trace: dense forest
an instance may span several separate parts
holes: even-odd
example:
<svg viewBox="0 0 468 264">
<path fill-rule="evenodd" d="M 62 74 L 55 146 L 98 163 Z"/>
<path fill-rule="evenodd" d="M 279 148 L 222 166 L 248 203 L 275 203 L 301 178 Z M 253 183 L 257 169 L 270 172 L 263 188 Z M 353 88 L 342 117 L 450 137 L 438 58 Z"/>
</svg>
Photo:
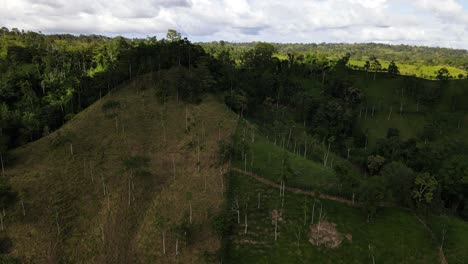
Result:
<svg viewBox="0 0 468 264">
<path fill-rule="evenodd" d="M 162 103 L 173 100 L 197 104 L 209 93 L 221 97 L 225 104 L 241 118 L 257 125 L 259 130 L 270 140 L 288 150 L 320 163 L 333 170 L 340 182 L 340 190 L 334 193 L 354 199 L 362 205 L 364 215 L 369 222 L 378 217 L 379 206 L 386 204 L 413 209 L 426 215 L 441 212 L 468 220 L 468 144 L 465 134 L 468 92 L 466 79 L 455 80 L 444 67 L 439 69 L 433 81 L 400 75 L 398 64 L 402 62 L 435 65 L 444 64 L 468 70 L 468 56 L 465 50 L 372 44 L 324 44 L 216 43 L 194 44 L 174 30 L 169 30 L 166 38 L 129 39 L 120 37 L 52 35 L 2 28 L 0 45 L 0 150 L 3 169 L 16 161 L 8 155 L 8 150 L 38 139 L 59 128 L 78 113 L 118 87 L 149 73 L 151 81 L 148 86 Z M 388 121 L 394 116 L 412 115 L 426 119 L 421 131 L 407 137 L 397 127 L 389 127 L 385 132 L 385 136 L 371 139 L 372 131 L 378 129 L 379 123 L 370 128 L 359 125 L 365 119 L 369 119 L 381 114 Z M 245 155 L 250 146 L 244 135 L 222 145 L 220 152 L 224 160 L 247 159 Z M 295 174 L 290 167 L 288 153 L 281 160 L 281 182 L 290 180 Z M 386 104 L 390 97 L 372 97 L 376 90 L 386 85 L 391 86 L 391 95 L 397 101 Z M 350 58 L 365 59 L 367 63 L 361 68 L 349 68 Z M 1 195 L 6 207 L 13 193 L 6 186 Z M 392 61 L 385 69 L 379 60 Z M 277 57 L 278 53 L 286 55 L 284 59 Z M 102 107 L 113 108 L 112 102 Z M 308 149 L 308 142 L 316 146 Z"/>
</svg>

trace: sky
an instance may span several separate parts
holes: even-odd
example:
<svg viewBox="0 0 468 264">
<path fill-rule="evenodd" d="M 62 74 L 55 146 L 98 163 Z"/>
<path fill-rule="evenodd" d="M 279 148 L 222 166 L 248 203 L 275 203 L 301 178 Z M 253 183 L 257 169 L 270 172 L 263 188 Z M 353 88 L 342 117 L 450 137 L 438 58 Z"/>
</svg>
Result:
<svg viewBox="0 0 468 264">
<path fill-rule="evenodd" d="M 0 0 L 0 27 L 15 28 L 48 33 L 95 34 L 111 36 L 120 35 L 128 37 L 140 37 L 155 36 L 159 39 L 164 37 L 168 29 L 175 29 L 192 41 L 199 42 L 223 40 L 237 42 L 264 41 L 273 42 L 300 43 L 343 42 L 349 43 L 372 42 L 395 44 L 405 44 L 468 49 L 468 0 L 235 0 L 80 0 L 76 1 L 64 0 Z"/>
</svg>

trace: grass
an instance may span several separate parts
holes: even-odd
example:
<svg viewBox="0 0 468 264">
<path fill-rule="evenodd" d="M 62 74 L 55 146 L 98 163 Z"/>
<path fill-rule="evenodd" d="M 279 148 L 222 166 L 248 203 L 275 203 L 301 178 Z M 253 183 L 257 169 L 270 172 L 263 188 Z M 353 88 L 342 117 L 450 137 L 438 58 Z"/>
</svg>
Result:
<svg viewBox="0 0 468 264">
<path fill-rule="evenodd" d="M 398 128 L 403 139 L 415 138 L 423 132 L 424 127 L 430 123 L 435 116 L 439 115 L 443 115 L 447 118 L 452 119 L 450 127 L 446 127 L 445 134 L 449 135 L 468 133 L 468 123 L 466 117 L 466 104 L 461 103 L 460 98 L 466 98 L 467 92 L 465 88 L 468 83 L 468 80 L 452 80 L 448 82 L 447 86 L 442 89 L 440 97 L 433 103 L 418 102 L 413 98 L 400 89 L 405 86 L 403 77 L 390 78 L 382 74 L 378 74 L 376 80 L 372 80 L 372 74 L 370 73 L 367 79 L 364 72 L 355 72 L 350 75 L 356 86 L 363 90 L 365 96 L 361 108 L 357 109 L 361 114 L 357 113 L 358 119 L 355 127 L 368 134 L 370 147 L 374 146 L 377 140 L 386 136 L 388 128 Z M 437 81 L 421 80 L 420 84 L 429 89 L 438 87 L 439 83 Z M 458 128 L 458 122 L 460 122 L 460 128 Z M 374 115 L 371 114 L 374 108 Z"/>
<path fill-rule="evenodd" d="M 236 116 L 213 96 L 206 96 L 200 105 L 187 105 L 181 102 L 169 101 L 165 106 L 155 97 L 150 76 L 145 76 L 121 87 L 77 115 L 56 132 L 12 151 L 15 162 L 7 167 L 6 173 L 14 190 L 18 192 L 25 206 L 26 215 L 23 216 L 20 202 L 6 212 L 5 224 L 8 235 L 13 240 L 12 256 L 16 256 L 26 263 L 48 263 L 52 261 L 67 263 L 154 263 L 155 258 L 167 262 L 199 260 L 205 251 L 214 252 L 219 248 L 219 240 L 211 229 L 211 218 L 218 212 L 223 201 L 220 170 L 216 163 L 218 139 L 227 140 L 235 130 Z M 189 201 L 193 209 L 193 222 L 191 226 L 196 243 L 189 245 L 181 244 L 179 257 L 175 257 L 175 227 L 188 220 Z M 167 254 L 163 256 L 160 236 L 166 231 Z M 120 107 L 105 110 L 102 106 L 111 101 Z M 200 162 L 198 162 L 198 146 L 200 146 Z M 189 131 L 186 131 L 186 116 L 188 120 Z"/>
<path fill-rule="evenodd" d="M 258 136 L 254 143 L 250 144 L 251 158 L 253 154 L 254 163 L 252 167 L 252 162 L 248 168 L 249 170 L 266 177 L 271 180 L 279 182 L 280 180 L 281 165 L 286 152 L 294 174 L 287 182 L 322 190 L 326 190 L 335 186 L 337 180 L 334 171 L 329 167 L 324 167 L 323 164 L 306 159 L 302 156 L 296 155 L 280 147 L 276 146 L 261 136 Z M 242 168 L 242 160 L 235 164 L 241 168 Z M 247 159 L 249 159 L 249 155 L 247 155 Z"/>
<path fill-rule="evenodd" d="M 287 155 L 292 171 L 292 175 L 287 181 L 287 186 L 298 186 L 302 188 L 322 191 L 327 192 L 335 192 L 338 185 L 334 170 L 330 166 L 324 167 L 322 162 L 314 161 L 303 157 L 304 149 L 299 143 L 296 148 L 293 147 L 292 140 L 288 149 L 282 148 L 279 139 L 276 144 L 267 138 L 251 125 L 247 123 L 243 123 L 238 126 L 237 133 L 237 140 L 241 140 L 244 129 L 245 127 L 246 138 L 248 143 L 247 162 L 239 157 L 233 160 L 233 166 L 253 172 L 268 179 L 279 183 L 281 180 L 281 173 L 283 160 Z M 308 143 L 308 149 L 309 154 L 318 146 Z M 255 131 L 254 136 L 254 142 L 252 142 L 252 131 Z M 339 158 L 332 154 L 332 157 Z"/>
<path fill-rule="evenodd" d="M 352 241 L 344 240 L 339 248 L 331 249 L 310 244 L 307 237 L 311 218 L 311 212 L 313 205 L 313 198 L 298 194 L 294 194 L 286 192 L 283 210 L 284 221 L 279 223 L 279 232 L 278 241 L 274 241 L 274 228 L 271 215 L 273 210 L 281 208 L 281 202 L 279 197 L 278 190 L 264 185 L 247 176 L 232 172 L 230 179 L 231 205 L 237 198 L 241 209 L 241 223 L 237 225 L 237 218 L 236 213 L 231 211 L 230 215 L 233 227 L 228 254 L 228 263 L 372 263 L 371 257 L 373 252 L 376 263 L 439 263 L 437 251 L 431 240 L 431 236 L 411 213 L 403 210 L 386 208 L 380 210 L 374 222 L 367 224 L 364 215 L 359 209 L 334 202 L 323 200 L 316 200 L 315 222 L 316 224 L 320 205 L 326 220 L 335 223 L 337 229 L 341 234 L 352 234 Z M 244 219 L 246 213 L 248 221 L 248 232 L 244 235 Z M 261 196 L 261 208 L 257 209 L 257 200 L 259 192 Z"/>
<path fill-rule="evenodd" d="M 428 223 L 430 227 L 434 232 L 436 236 L 438 241 L 438 245 L 441 245 L 444 232 L 445 232 L 445 235 L 443 247 L 445 255 L 447 259 L 448 263 L 459 264 L 465 263 L 468 258 L 468 252 L 467 248 L 468 242 L 468 223 L 460 219 L 448 216 L 430 216 Z"/>
</svg>

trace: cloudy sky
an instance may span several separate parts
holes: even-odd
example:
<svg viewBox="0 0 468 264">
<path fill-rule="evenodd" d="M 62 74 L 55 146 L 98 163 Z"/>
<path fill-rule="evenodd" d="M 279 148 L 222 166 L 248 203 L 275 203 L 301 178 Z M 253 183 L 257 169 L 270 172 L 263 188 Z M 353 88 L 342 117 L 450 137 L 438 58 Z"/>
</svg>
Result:
<svg viewBox="0 0 468 264">
<path fill-rule="evenodd" d="M 113 36 L 143 37 L 156 35 L 159 39 L 163 37 L 168 28 L 176 29 L 193 41 L 225 40 L 239 42 L 248 41 L 299 42 L 376 42 L 398 44 L 410 44 L 468 49 L 468 0 L 236 0 L 76 0 L 0 0 L 0 26 L 52 33 L 64 33 L 81 34 L 92 33 Z"/>
</svg>

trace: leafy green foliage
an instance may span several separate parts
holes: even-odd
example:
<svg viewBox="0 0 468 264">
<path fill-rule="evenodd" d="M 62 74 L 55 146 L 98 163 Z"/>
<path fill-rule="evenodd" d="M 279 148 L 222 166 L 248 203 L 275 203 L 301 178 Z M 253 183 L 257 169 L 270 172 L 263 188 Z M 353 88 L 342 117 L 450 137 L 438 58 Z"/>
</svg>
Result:
<svg viewBox="0 0 468 264">
<path fill-rule="evenodd" d="M 387 164 L 382 168 L 381 172 L 381 176 L 386 180 L 388 188 L 391 192 L 393 200 L 402 205 L 409 207 L 412 203 L 412 188 L 414 181 L 415 175 L 413 171 L 402 163 L 400 162 L 392 162 Z"/>
<path fill-rule="evenodd" d="M 412 196 L 418 203 L 422 203 L 423 202 L 429 204 L 432 202 L 437 185 L 438 184 L 434 176 L 433 176 L 428 173 L 421 173 L 416 176 L 414 183 L 415 186 L 413 192 Z"/>
</svg>

